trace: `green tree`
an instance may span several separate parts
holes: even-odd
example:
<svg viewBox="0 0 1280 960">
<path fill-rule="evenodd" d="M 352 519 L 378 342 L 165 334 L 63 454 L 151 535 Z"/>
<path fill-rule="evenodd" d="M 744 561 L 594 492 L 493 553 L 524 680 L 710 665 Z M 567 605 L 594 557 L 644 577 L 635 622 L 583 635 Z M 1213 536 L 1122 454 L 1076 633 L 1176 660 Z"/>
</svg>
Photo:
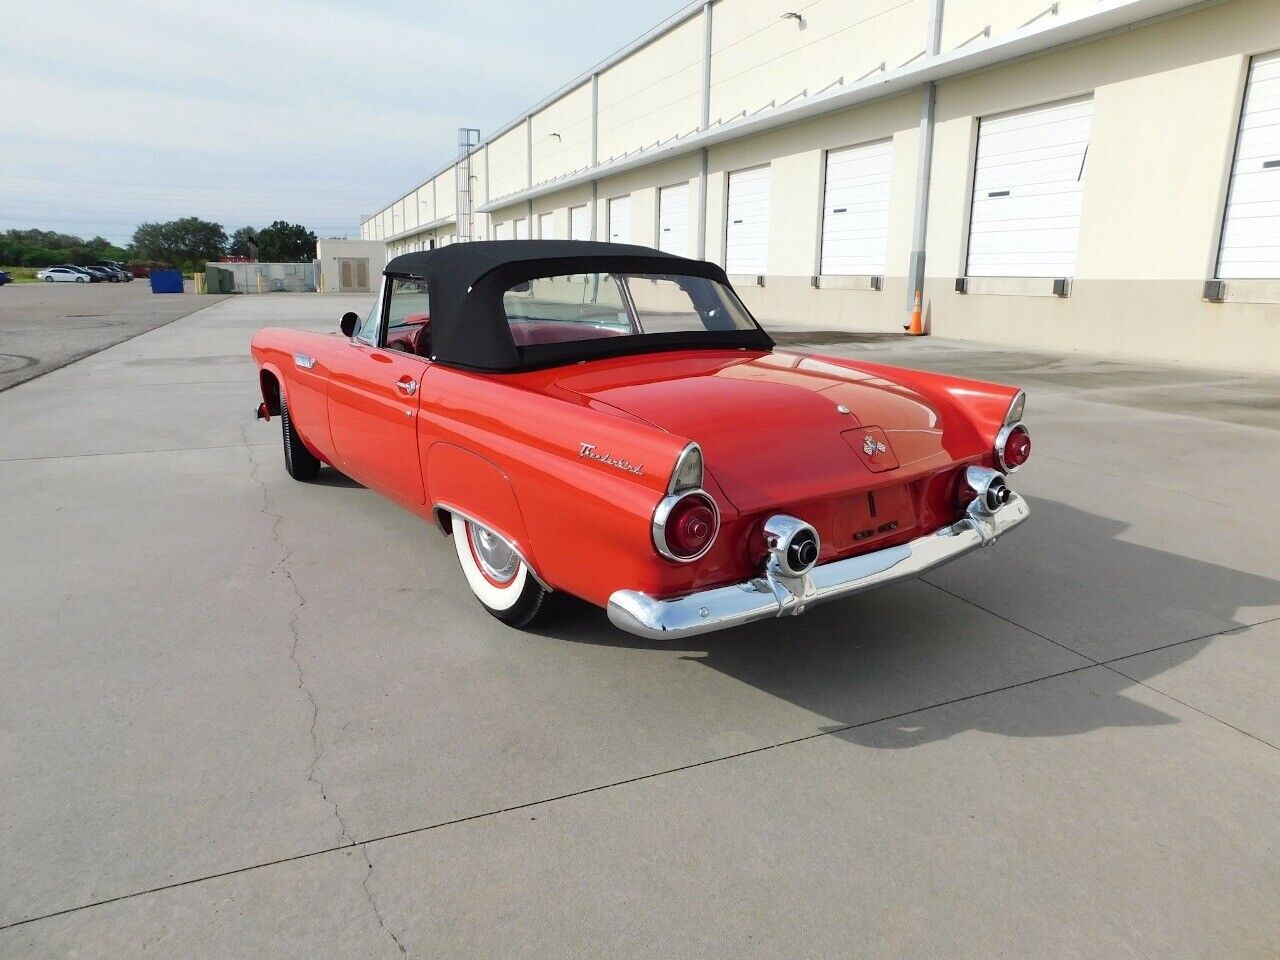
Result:
<svg viewBox="0 0 1280 960">
<path fill-rule="evenodd" d="M 41 267 L 61 263 L 89 264 L 107 260 L 123 261 L 128 256 L 127 252 L 99 236 L 87 241 L 78 236 L 35 229 L 12 229 L 0 233 L 0 264 L 19 266 Z"/>
<path fill-rule="evenodd" d="M 141 223 L 133 235 L 133 247 L 139 258 L 170 263 L 185 270 L 200 269 L 206 261 L 221 259 L 227 246 L 227 236 L 222 226 L 196 217 L 185 217 L 174 221 Z"/>
<path fill-rule="evenodd" d="M 243 226 L 233 233 L 229 242 L 227 251 L 230 256 L 257 258 L 258 246 L 258 231 L 250 226 Z"/>
<path fill-rule="evenodd" d="M 258 256 L 262 262 L 306 262 L 315 259 L 317 234 L 298 224 L 292 224 L 282 221 L 277 221 L 257 232 Z"/>
</svg>

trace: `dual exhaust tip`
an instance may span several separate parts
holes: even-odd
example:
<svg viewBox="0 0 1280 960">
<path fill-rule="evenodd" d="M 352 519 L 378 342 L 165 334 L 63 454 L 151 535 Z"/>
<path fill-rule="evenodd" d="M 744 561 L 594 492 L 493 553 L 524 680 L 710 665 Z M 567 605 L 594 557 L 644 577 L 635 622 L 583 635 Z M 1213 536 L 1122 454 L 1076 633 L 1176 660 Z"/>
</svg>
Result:
<svg viewBox="0 0 1280 960">
<path fill-rule="evenodd" d="M 788 515 L 778 514 L 768 518 L 764 525 L 765 544 L 770 556 L 770 563 L 779 573 L 789 576 L 801 576 L 808 572 L 816 563 L 820 549 L 820 540 L 816 530 L 808 523 Z"/>
<path fill-rule="evenodd" d="M 992 469 L 976 466 L 969 466 L 964 473 L 964 486 L 975 495 L 979 508 L 988 513 L 993 513 L 1010 501 L 1012 493 L 1001 473 Z"/>
<path fill-rule="evenodd" d="M 770 567 L 780 574 L 796 577 L 805 575 L 816 564 L 820 550 L 819 533 L 809 524 L 791 515 L 777 514 L 766 519 L 763 530 Z M 965 469 L 962 495 L 966 506 L 973 503 L 983 512 L 992 514 L 1010 502 L 1013 495 L 1002 474 L 989 468 L 971 466 Z"/>
</svg>

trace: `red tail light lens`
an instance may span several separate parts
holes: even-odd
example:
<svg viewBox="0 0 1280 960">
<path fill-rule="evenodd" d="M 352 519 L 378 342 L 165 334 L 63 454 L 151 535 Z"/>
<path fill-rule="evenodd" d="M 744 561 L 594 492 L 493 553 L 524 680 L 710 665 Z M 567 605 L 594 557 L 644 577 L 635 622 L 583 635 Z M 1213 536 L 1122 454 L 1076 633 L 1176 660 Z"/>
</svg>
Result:
<svg viewBox="0 0 1280 960">
<path fill-rule="evenodd" d="M 709 549 L 718 531 L 719 518 L 714 503 L 703 493 L 690 493 L 676 499 L 664 517 L 654 518 L 660 529 L 654 531 L 661 536 L 660 548 L 665 547 L 662 552 L 671 559 L 684 560 L 696 559 Z"/>
<path fill-rule="evenodd" d="M 1028 431 L 1023 425 L 1017 424 L 1007 431 L 1003 438 L 1003 442 L 998 452 L 1002 467 L 1008 471 L 1016 470 L 1028 460 L 1031 450 L 1031 439 Z"/>
</svg>

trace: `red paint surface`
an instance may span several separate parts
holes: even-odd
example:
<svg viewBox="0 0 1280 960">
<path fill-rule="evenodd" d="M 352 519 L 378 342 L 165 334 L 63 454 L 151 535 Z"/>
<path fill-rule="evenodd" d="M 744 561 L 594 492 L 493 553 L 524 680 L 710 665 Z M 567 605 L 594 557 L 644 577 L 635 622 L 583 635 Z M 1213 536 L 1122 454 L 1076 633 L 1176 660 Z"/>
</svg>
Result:
<svg viewBox="0 0 1280 960">
<path fill-rule="evenodd" d="M 614 358 L 525 373 L 486 375 L 445 367 L 403 350 L 369 348 L 340 337 L 268 328 L 254 336 L 252 351 L 259 365 L 279 377 L 300 435 L 327 462 L 427 519 L 440 501 L 467 512 L 512 539 L 548 584 L 603 606 L 612 592 L 627 587 L 666 597 L 756 576 L 764 551 L 759 527 L 770 513 L 787 512 L 814 524 L 822 540 L 821 562 L 903 542 L 958 519 L 957 473 L 971 463 L 993 466 L 993 441 L 1016 390 L 1010 387 L 840 358 L 775 351 L 697 350 Z M 678 564 L 660 557 L 651 541 L 650 522 L 680 451 L 691 439 L 703 446 L 707 490 L 721 510 L 721 531 L 712 549 L 696 563 Z M 603 455 L 643 467 L 640 475 L 579 455 L 584 442 Z M 864 434 L 871 433 L 888 448 L 868 458 L 860 448 Z M 311 371 L 295 367 L 294 352 L 317 358 Z M 411 397 L 394 385 L 409 378 L 419 382 Z"/>
</svg>

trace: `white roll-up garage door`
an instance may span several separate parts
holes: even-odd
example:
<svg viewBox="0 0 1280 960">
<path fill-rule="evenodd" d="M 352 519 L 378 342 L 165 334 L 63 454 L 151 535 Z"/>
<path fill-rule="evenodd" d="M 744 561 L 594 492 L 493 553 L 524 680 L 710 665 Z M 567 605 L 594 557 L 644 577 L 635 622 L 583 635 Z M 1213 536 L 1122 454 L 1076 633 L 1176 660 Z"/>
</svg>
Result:
<svg viewBox="0 0 1280 960">
<path fill-rule="evenodd" d="M 529 224 L 527 219 L 521 218 L 515 221 L 515 239 L 520 240 L 525 240 L 529 239 Z"/>
<path fill-rule="evenodd" d="M 661 251 L 682 256 L 689 256 L 689 185 L 688 182 L 661 188 L 659 192 L 659 216 L 658 247 Z"/>
<path fill-rule="evenodd" d="M 1069 277 L 1074 276 L 1084 188 L 1084 178 L 1091 123 L 1092 97 L 982 119 L 979 128 L 967 270 L 972 276 Z"/>
<path fill-rule="evenodd" d="M 726 272 L 730 274 L 766 275 L 768 267 L 768 239 L 770 167 L 764 166 L 730 173 L 728 179 L 728 198 L 726 214 Z"/>
<path fill-rule="evenodd" d="M 1244 103 L 1224 225 L 1217 276 L 1221 278 L 1280 278 L 1280 54 L 1273 53 L 1253 59 Z"/>
<path fill-rule="evenodd" d="M 829 151 L 827 155 L 822 231 L 821 273 L 825 275 L 883 275 L 885 270 L 889 204 L 893 157 L 892 140 Z"/>
<path fill-rule="evenodd" d="M 587 204 L 570 208 L 570 240 L 590 240 L 590 221 Z"/>
<path fill-rule="evenodd" d="M 619 243 L 631 243 L 631 199 L 628 195 L 610 199 L 607 206 L 608 232 L 610 242 Z"/>
<path fill-rule="evenodd" d="M 511 239 L 511 225 L 509 221 L 495 223 L 495 229 L 494 236 L 496 240 L 507 240 Z"/>
<path fill-rule="evenodd" d="M 549 212 L 538 215 L 538 224 L 539 238 L 544 239 L 555 239 L 555 235 L 553 219 L 553 214 Z"/>
</svg>

